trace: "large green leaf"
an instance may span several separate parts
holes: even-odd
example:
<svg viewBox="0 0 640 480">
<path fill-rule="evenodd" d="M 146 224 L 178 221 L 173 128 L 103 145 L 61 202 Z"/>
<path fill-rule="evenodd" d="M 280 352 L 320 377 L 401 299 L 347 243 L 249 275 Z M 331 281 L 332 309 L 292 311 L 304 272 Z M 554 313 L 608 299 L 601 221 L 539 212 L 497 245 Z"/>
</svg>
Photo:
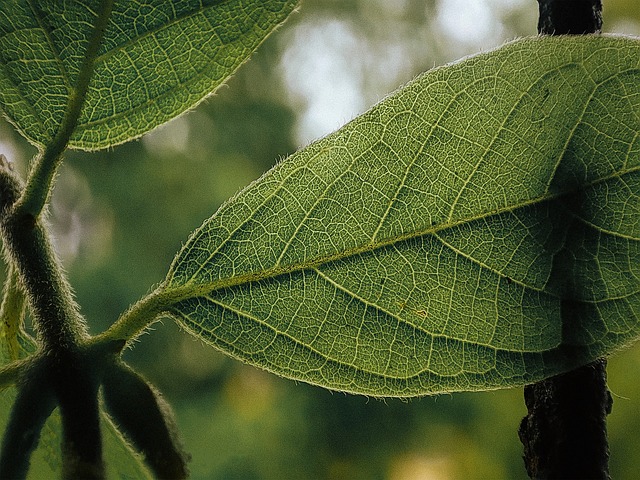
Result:
<svg viewBox="0 0 640 480">
<path fill-rule="evenodd" d="M 3 0 L 0 6 L 0 107 L 28 139 L 41 146 L 50 142 L 63 122 L 70 99 L 76 94 L 74 89 L 83 68 L 94 68 L 85 103 L 70 142 L 71 147 L 90 149 L 102 148 L 135 138 L 192 107 L 227 79 L 264 39 L 295 8 L 296 0 L 95 0 L 71 1 Z M 85 57 L 96 23 L 107 23 L 94 59 L 87 65 Z"/>
<path fill-rule="evenodd" d="M 529 38 L 424 74 L 339 131 L 291 156 L 226 204 L 193 235 L 176 258 L 157 299 L 187 330 L 234 356 L 277 373 L 334 389 L 380 396 L 411 396 L 443 391 L 487 389 L 519 385 L 561 372 L 599 357 L 634 339 L 640 332 L 640 47 L 638 38 L 592 37 Z"/>
</svg>

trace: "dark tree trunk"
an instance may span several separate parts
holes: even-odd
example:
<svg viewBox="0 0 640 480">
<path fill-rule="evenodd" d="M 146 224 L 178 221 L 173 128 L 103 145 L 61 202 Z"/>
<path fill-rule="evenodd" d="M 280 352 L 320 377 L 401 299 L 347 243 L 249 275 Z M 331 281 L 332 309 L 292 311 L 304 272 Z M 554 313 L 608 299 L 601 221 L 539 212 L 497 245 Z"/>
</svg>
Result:
<svg viewBox="0 0 640 480">
<path fill-rule="evenodd" d="M 606 385 L 606 360 L 602 359 L 581 368 L 525 387 L 525 402 L 529 413 L 522 421 L 519 432 L 520 438 L 524 446 L 524 459 L 529 477 L 537 479 L 609 479 L 608 463 L 609 453 L 606 429 L 606 415 L 611 411 L 612 399 Z"/>
<path fill-rule="evenodd" d="M 601 0 L 538 0 L 539 6 L 539 13 L 538 32 L 541 34 L 556 35 L 569 34 L 580 34 L 599 33 L 602 26 L 602 4 Z"/>
<path fill-rule="evenodd" d="M 537 479 L 610 479 L 608 466 L 609 452 L 606 428 L 606 415 L 611 412 L 612 398 L 606 383 L 606 359 L 601 359 L 584 367 L 525 387 L 524 393 L 528 414 L 521 422 L 519 436 L 524 446 L 524 460 L 529 477 Z M 539 33 L 550 35 L 599 33 L 602 25 L 602 0 L 538 0 L 540 14 L 538 26 Z"/>
</svg>

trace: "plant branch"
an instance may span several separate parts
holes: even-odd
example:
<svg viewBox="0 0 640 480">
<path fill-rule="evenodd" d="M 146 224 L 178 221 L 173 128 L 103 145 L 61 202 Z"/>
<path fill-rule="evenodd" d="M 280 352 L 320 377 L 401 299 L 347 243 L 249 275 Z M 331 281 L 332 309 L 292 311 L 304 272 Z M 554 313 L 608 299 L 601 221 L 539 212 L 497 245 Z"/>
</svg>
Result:
<svg viewBox="0 0 640 480">
<path fill-rule="evenodd" d="M 524 447 L 524 454 L 527 471 L 531 478 L 542 479 L 556 478 L 577 479 L 595 478 L 600 479 L 609 479 L 608 464 L 609 453 L 606 430 L 606 415 L 611 412 L 612 398 L 606 386 L 606 359 L 601 359 L 584 367 L 525 387 L 525 401 L 529 414 L 522 420 L 519 435 Z"/>
<path fill-rule="evenodd" d="M 113 0 L 102 0 L 96 20 L 75 85 L 71 89 L 64 118 L 55 136 L 40 155 L 36 156 L 25 187 L 4 157 L 0 163 L 0 223 L 6 258 L 15 268 L 28 297 L 36 328 L 45 349 L 62 351 L 75 348 L 81 338 L 88 337 L 87 330 L 75 304 L 72 293 L 51 245 L 49 234 L 40 216 L 49 196 L 56 172 L 72 134 L 76 127 L 88 91 L 96 57 L 113 7 Z"/>
<path fill-rule="evenodd" d="M 63 479 L 105 479 L 105 473 L 102 455 L 102 442 L 100 430 L 100 413 L 98 397 L 99 381 L 96 377 L 96 371 L 90 367 L 96 368 L 97 358 L 86 354 L 79 357 L 72 356 L 66 361 L 54 366 L 49 375 L 55 379 L 53 387 L 61 414 L 63 439 L 62 443 Z"/>
<path fill-rule="evenodd" d="M 539 6 L 539 12 L 538 33 L 543 34 L 552 35 L 600 33 L 602 26 L 602 4 L 601 0 L 538 0 Z"/>
<path fill-rule="evenodd" d="M 22 191 L 22 183 L 6 159 L 2 158 L 0 165 L 0 231 L 7 260 L 16 270 L 28 298 L 36 329 L 44 348 L 51 351 L 73 349 L 81 338 L 87 336 L 87 330 L 74 301 L 71 289 L 62 273 L 62 269 L 52 248 L 48 232 L 41 221 L 29 215 L 16 214 L 15 204 Z"/>
<path fill-rule="evenodd" d="M 113 0 L 102 0 L 94 27 L 76 83 L 71 89 L 64 117 L 54 137 L 40 154 L 36 156 L 30 171 L 24 192 L 16 207 L 18 213 L 36 218 L 40 215 L 48 199 L 54 180 L 56 172 L 62 160 L 62 156 L 76 127 L 88 90 L 90 81 L 93 73 L 94 65 L 111 12 L 113 5 Z"/>
<path fill-rule="evenodd" d="M 612 398 L 606 384 L 606 359 L 600 359 L 588 365 L 525 387 L 524 392 L 528 414 L 521 422 L 519 436 L 524 446 L 524 460 L 529 477 L 537 479 L 553 479 L 557 478 L 576 479 L 590 478 L 609 479 L 608 459 L 609 455 L 606 425 L 606 416 L 611 412 Z M 540 15 L 538 26 L 539 33 L 553 35 L 599 33 L 602 27 L 601 0 L 538 0 Z M 571 302 L 563 302 L 562 318 L 565 323 L 576 313 Z"/>
</svg>

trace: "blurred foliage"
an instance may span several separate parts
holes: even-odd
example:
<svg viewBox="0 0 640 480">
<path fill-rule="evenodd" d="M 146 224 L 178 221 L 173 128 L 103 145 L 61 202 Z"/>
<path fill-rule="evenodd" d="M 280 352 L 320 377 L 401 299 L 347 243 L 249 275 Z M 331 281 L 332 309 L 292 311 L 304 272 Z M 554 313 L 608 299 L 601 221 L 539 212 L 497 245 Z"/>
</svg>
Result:
<svg viewBox="0 0 640 480">
<path fill-rule="evenodd" d="M 220 204 L 303 143 L 339 126 L 421 71 L 520 36 L 536 34 L 537 6 L 533 0 L 347 0 L 303 0 L 300 11 L 273 35 L 227 85 L 204 104 L 137 141 L 101 153 L 69 153 L 49 208 L 57 243 L 83 311 L 94 333 L 104 330 L 127 307 L 162 280 L 173 257 L 190 232 L 216 211 Z M 175 410 L 187 449 L 192 453 L 191 473 L 194 479 L 491 479 L 526 478 L 516 430 L 525 411 L 521 389 L 423 398 L 407 402 L 348 396 L 285 380 L 227 358 L 178 329 L 169 319 L 157 324 L 124 356 L 163 392 Z M 612 478 L 634 478 L 640 470 L 640 389 L 634 373 L 640 371 L 640 351 L 636 346 L 613 357 L 608 368 L 614 405 L 609 421 Z M 640 34 L 640 12 L 636 0 L 605 0 L 605 29 Z M 0 124 L 0 152 L 24 164 L 34 152 L 5 122 Z"/>
</svg>

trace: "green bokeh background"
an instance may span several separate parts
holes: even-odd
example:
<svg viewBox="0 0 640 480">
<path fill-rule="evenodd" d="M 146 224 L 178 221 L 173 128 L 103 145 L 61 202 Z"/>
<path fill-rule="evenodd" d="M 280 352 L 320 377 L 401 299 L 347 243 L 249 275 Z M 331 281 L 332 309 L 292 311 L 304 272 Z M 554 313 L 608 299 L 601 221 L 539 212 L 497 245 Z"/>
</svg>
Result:
<svg viewBox="0 0 640 480">
<path fill-rule="evenodd" d="M 533 0 L 303 0 L 301 9 L 266 42 L 238 74 L 204 104 L 137 141 L 97 153 L 70 152 L 62 169 L 49 211 L 57 246 L 93 333 L 103 331 L 119 314 L 164 278 L 173 257 L 192 230 L 213 214 L 220 204 L 299 146 L 338 127 L 420 72 L 520 36 L 536 34 L 537 6 Z M 526 478 L 516 429 L 525 410 L 521 389 L 388 401 L 351 396 L 285 380 L 225 357 L 165 320 L 156 324 L 124 357 L 160 389 L 175 411 L 187 450 L 192 454 L 191 470 L 193 479 L 387 479 L 391 480 L 500 479 Z M 640 395 L 640 349 L 636 346 L 613 356 L 609 365 L 609 381 L 615 404 L 609 420 L 612 478 L 635 478 L 640 470 Z M 640 35 L 640 9 L 635 0 L 604 0 L 605 31 Z M 0 151 L 20 164 L 23 170 L 34 150 L 3 121 L 0 125 Z"/>
</svg>

